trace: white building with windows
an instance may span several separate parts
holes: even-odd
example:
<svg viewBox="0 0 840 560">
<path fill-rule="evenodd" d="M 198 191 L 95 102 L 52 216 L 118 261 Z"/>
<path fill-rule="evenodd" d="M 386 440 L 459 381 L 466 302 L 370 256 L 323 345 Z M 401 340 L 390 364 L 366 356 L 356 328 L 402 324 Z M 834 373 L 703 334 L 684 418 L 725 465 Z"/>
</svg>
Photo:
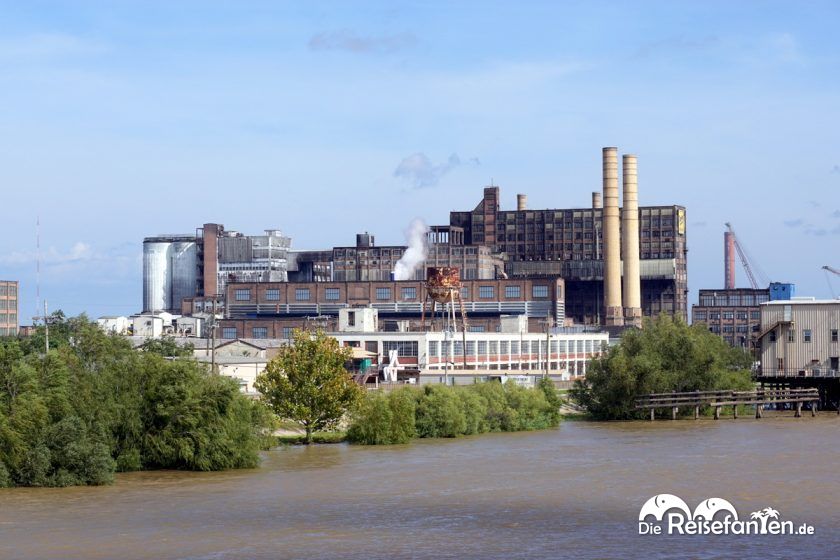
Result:
<svg viewBox="0 0 840 560">
<path fill-rule="evenodd" d="M 761 331 L 759 337 L 762 376 L 837 376 L 840 368 L 840 300 L 818 300 L 814 298 L 795 298 L 791 300 L 779 300 L 761 304 Z"/>
</svg>

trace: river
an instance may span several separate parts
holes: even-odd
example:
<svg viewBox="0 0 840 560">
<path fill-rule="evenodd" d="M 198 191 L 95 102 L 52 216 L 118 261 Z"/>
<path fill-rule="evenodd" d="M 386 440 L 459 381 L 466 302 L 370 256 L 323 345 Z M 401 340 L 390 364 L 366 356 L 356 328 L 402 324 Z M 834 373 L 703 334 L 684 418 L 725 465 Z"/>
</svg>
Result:
<svg viewBox="0 0 840 560">
<path fill-rule="evenodd" d="M 716 558 L 829 557 L 840 549 L 840 479 L 838 475 L 838 415 L 797 418 L 781 418 L 613 423 L 566 422 L 556 430 L 508 434 L 491 434 L 455 440 L 420 440 L 408 445 L 387 447 L 337 445 L 280 448 L 266 453 L 259 469 L 213 473 L 159 471 L 119 475 L 113 486 L 58 489 L 13 489 L 0 491 L 0 558 L 182 559 L 275 558 Z M 692 509 L 705 498 L 724 498 L 735 506 L 742 519 L 767 506 L 777 509 L 781 519 L 814 525 L 815 535 L 697 536 L 638 535 L 638 517 L 641 506 L 649 497 L 663 493 L 679 495 Z"/>
</svg>

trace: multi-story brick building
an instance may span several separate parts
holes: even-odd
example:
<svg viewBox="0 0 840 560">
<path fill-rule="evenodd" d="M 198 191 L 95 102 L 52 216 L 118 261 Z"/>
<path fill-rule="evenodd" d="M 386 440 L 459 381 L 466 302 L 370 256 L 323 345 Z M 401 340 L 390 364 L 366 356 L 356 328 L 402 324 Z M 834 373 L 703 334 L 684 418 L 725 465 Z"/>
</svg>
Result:
<svg viewBox="0 0 840 560">
<path fill-rule="evenodd" d="M 17 336 L 19 328 L 19 304 L 18 281 L 12 281 L 0 280 L 0 336 Z"/>
<path fill-rule="evenodd" d="M 604 316 L 603 303 L 603 288 L 602 209 L 595 199 L 592 208 L 528 210 L 522 203 L 517 210 L 501 210 L 499 186 L 485 187 L 483 198 L 472 211 L 454 211 L 450 213 L 450 225 L 463 229 L 466 244 L 486 245 L 506 259 L 506 273 L 512 277 L 540 275 L 557 275 L 564 278 L 567 291 L 567 315 L 580 323 L 600 323 Z M 639 208 L 641 293 L 643 314 L 649 316 L 663 312 L 687 318 L 687 257 L 685 207 L 672 205 L 668 206 L 644 206 Z"/>
<path fill-rule="evenodd" d="M 770 301 L 791 299 L 795 287 L 791 284 L 773 282 L 767 289 L 742 288 L 722 289 L 719 290 L 707 289 L 699 290 L 699 304 L 692 306 L 692 323 L 705 323 L 711 332 L 719 335 L 731 346 L 744 348 L 757 353 L 757 342 L 760 329 L 760 304 Z"/>
<path fill-rule="evenodd" d="M 422 266 L 416 267 L 413 280 L 424 280 L 427 266 L 442 267 L 457 267 L 461 272 L 461 279 L 494 279 L 504 270 L 504 263 L 499 257 L 494 255 L 491 248 L 483 245 L 464 245 L 464 229 L 448 226 L 433 226 L 428 230 L 426 242 L 427 257 Z M 333 281 L 369 281 L 390 280 L 391 274 L 407 249 L 407 246 L 375 246 L 373 234 L 365 233 L 356 235 L 356 245 L 352 247 L 334 247 L 332 251 Z"/>
<path fill-rule="evenodd" d="M 398 324 L 414 331 L 421 326 L 422 307 L 426 290 L 424 281 L 371 281 L 367 282 L 257 283 L 233 283 L 228 285 L 226 296 L 226 318 L 220 322 L 220 335 L 224 338 L 287 338 L 293 329 L 310 325 L 313 320 L 327 330 L 333 329 L 340 309 L 351 307 L 370 306 L 378 311 L 382 328 L 399 328 Z M 562 278 L 549 278 L 493 280 L 464 280 L 461 295 L 466 312 L 468 328 L 471 332 L 498 332 L 503 316 L 517 315 L 527 318 L 529 332 L 544 332 L 547 317 L 558 325 L 563 325 L 565 317 L 564 284 Z M 431 323 L 430 306 L 426 305 L 427 325 Z"/>
</svg>

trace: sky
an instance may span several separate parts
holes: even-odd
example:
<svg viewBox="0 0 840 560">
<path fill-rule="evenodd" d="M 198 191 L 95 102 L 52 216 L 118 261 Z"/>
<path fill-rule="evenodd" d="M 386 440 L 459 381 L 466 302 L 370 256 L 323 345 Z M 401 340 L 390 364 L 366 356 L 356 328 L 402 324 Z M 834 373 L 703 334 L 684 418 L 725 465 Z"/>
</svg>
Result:
<svg viewBox="0 0 840 560">
<path fill-rule="evenodd" d="M 601 184 L 601 147 L 610 145 L 638 156 L 640 205 L 680 204 L 687 207 L 690 303 L 696 303 L 696 289 L 723 287 L 723 224 L 729 222 L 768 280 L 795 282 L 798 295 L 829 297 L 840 290 L 840 277 L 826 277 L 822 265 L 840 266 L 840 10 L 838 2 L 536 2 L 96 2 L 28 2 L 0 2 L 0 224 L 0 278 L 20 280 L 22 324 L 36 312 L 36 223 L 40 221 L 40 295 L 55 309 L 98 316 L 139 312 L 142 302 L 142 238 L 159 233 L 190 233 L 207 221 L 249 234 L 281 228 L 300 250 L 353 244 L 355 232 L 373 232 L 378 244 L 401 244 L 408 224 L 417 216 L 432 224 L 446 224 L 450 210 L 472 210 L 490 182 L 501 187 L 503 209 L 515 208 L 515 193 L 526 193 L 531 208 L 586 207 Z M 739 265 L 738 286 L 750 286 Z"/>
</svg>

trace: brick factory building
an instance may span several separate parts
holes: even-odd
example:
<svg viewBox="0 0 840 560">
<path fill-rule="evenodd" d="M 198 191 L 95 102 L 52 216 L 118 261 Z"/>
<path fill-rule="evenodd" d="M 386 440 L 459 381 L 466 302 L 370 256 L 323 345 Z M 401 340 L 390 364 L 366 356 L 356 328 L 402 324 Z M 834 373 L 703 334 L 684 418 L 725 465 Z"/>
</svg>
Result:
<svg viewBox="0 0 840 560">
<path fill-rule="evenodd" d="M 517 210 L 500 210 L 500 187 L 485 187 L 483 198 L 472 211 L 454 211 L 450 213 L 450 225 L 464 229 L 465 243 L 486 245 L 505 258 L 507 274 L 511 277 L 526 277 L 538 275 L 555 275 L 564 278 L 566 286 L 566 315 L 579 323 L 594 324 L 603 322 L 604 314 L 603 296 L 604 264 L 602 234 L 603 210 L 599 193 L 593 193 L 593 208 L 528 210 L 521 194 Z M 642 311 L 646 317 L 664 312 L 687 318 L 687 258 L 685 208 L 677 205 L 665 206 L 643 206 L 639 208 L 640 263 Z"/>
<path fill-rule="evenodd" d="M 705 323 L 711 332 L 719 335 L 731 346 L 744 348 L 756 353 L 760 350 L 757 345 L 760 328 L 760 304 L 772 301 L 790 299 L 794 294 L 794 285 L 785 283 L 771 283 L 768 288 L 699 289 L 699 304 L 691 306 L 692 323 Z"/>
<path fill-rule="evenodd" d="M 18 282 L 14 281 L 0 280 L 0 337 L 5 336 L 17 336 L 19 328 L 19 297 Z"/>
<path fill-rule="evenodd" d="M 369 306 L 377 310 L 383 329 L 417 330 L 420 326 L 426 287 L 424 281 L 372 281 L 368 282 L 256 283 L 232 283 L 227 286 L 225 319 L 219 322 L 219 335 L 224 338 L 288 338 L 293 328 L 311 326 L 315 320 L 326 330 L 333 329 L 340 309 Z M 544 332 L 547 316 L 554 324 L 563 325 L 565 321 L 564 283 L 562 279 L 555 277 L 530 279 L 464 280 L 461 292 L 470 332 L 498 332 L 505 316 L 520 316 L 526 323 L 524 329 L 529 332 Z M 191 302 L 185 301 L 185 312 L 192 312 L 187 307 Z"/>
</svg>

